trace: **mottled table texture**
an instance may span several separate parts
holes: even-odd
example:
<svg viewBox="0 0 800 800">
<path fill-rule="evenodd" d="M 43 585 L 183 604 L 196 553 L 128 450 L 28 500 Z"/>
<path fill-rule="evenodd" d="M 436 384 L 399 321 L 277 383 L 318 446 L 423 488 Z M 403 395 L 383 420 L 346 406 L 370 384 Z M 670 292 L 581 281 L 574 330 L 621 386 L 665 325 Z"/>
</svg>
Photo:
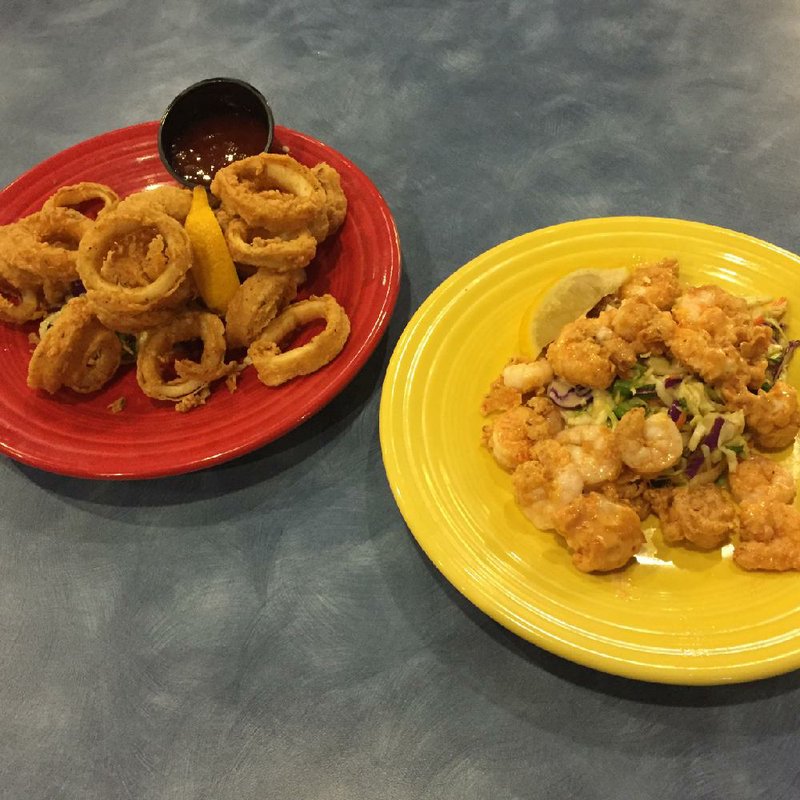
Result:
<svg viewBox="0 0 800 800">
<path fill-rule="evenodd" d="M 249 79 L 268 94 L 279 122 L 318 137 L 355 160 L 382 190 L 396 217 L 403 247 L 404 275 L 398 306 L 387 336 L 356 381 L 323 412 L 280 441 L 234 463 L 189 476 L 133 483 L 73 481 L 0 459 L 0 798 L 155 798 L 372 800 L 376 798 L 708 798 L 800 798 L 800 674 L 735 687 L 679 688 L 628 682 L 573 665 L 519 640 L 481 614 L 444 581 L 416 545 L 396 507 L 381 465 L 377 420 L 380 386 L 390 352 L 409 316 L 436 285 L 473 256 L 516 234 L 569 219 L 630 213 L 691 218 L 742 230 L 796 251 L 800 248 L 800 10 L 796 3 L 710 0 L 372 2 L 101 0 L 38 3 L 9 0 L 0 5 L 1 184 L 63 148 L 103 131 L 158 117 L 172 95 L 199 78 L 223 74 Z"/>
</svg>

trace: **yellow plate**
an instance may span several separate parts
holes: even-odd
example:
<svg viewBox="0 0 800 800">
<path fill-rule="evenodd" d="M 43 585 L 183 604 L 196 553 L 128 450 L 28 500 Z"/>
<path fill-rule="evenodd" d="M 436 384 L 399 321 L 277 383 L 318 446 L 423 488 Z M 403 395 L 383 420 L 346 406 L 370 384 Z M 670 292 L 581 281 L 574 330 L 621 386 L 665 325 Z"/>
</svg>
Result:
<svg viewBox="0 0 800 800">
<path fill-rule="evenodd" d="M 679 258 L 682 278 L 690 284 L 716 283 L 740 295 L 788 296 L 791 309 L 800 309 L 799 257 L 746 235 L 698 223 L 658 218 L 620 217 L 573 222 L 536 231 L 497 246 L 461 268 L 434 291 L 410 321 L 392 356 L 381 397 L 380 436 L 385 467 L 395 499 L 413 535 L 438 569 L 469 600 L 509 630 L 558 655 L 596 669 L 636 679 L 679 684 L 710 684 L 754 680 L 800 667 L 800 574 L 743 573 L 730 561 L 730 552 L 702 553 L 662 547 L 618 574 L 592 576 L 577 572 L 555 534 L 534 529 L 514 503 L 509 477 L 479 443 L 483 420 L 477 408 L 489 384 L 518 347 L 519 324 L 536 297 L 569 271 L 585 267 L 617 267 L 668 256 Z M 790 378 L 796 384 L 797 363 Z"/>
</svg>

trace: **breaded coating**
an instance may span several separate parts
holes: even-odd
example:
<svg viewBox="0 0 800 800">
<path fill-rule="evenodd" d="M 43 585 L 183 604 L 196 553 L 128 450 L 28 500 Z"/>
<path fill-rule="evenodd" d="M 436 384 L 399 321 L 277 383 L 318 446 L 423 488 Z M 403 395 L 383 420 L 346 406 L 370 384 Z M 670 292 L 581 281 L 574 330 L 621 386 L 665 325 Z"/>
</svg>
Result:
<svg viewBox="0 0 800 800">
<path fill-rule="evenodd" d="M 663 538 L 667 545 L 689 544 L 703 550 L 710 550 L 720 547 L 739 531 L 739 514 L 729 492 L 713 484 L 707 484 L 696 487 L 680 487 L 676 489 L 653 490 L 649 495 L 653 510 L 660 520 Z"/>
<path fill-rule="evenodd" d="M 605 572 L 625 566 L 645 542 L 638 515 L 629 505 L 614 502 L 595 491 L 581 496 L 557 511 L 554 517 L 557 531 L 563 535 L 572 552 L 572 562 L 582 572 Z"/>
</svg>

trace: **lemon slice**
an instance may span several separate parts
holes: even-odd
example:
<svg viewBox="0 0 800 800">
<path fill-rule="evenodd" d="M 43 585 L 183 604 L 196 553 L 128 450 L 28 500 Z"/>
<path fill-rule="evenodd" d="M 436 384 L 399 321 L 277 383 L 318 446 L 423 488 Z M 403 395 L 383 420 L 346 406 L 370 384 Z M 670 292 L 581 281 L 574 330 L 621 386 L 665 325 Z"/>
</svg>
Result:
<svg viewBox="0 0 800 800">
<path fill-rule="evenodd" d="M 200 295 L 209 309 L 219 314 L 224 314 L 230 299 L 239 286 L 239 278 L 220 226 L 209 205 L 206 190 L 201 186 L 194 187 L 191 207 L 185 222 L 185 229 L 190 240 L 193 254 L 192 270 Z"/>
<path fill-rule="evenodd" d="M 595 306 L 604 296 L 616 292 L 629 275 L 627 267 L 613 269 L 581 269 L 570 273 L 556 283 L 535 302 L 524 315 L 520 329 L 519 344 L 522 352 L 532 357 L 538 356 L 547 344 L 554 340 L 564 326 L 585 314 Z"/>
</svg>

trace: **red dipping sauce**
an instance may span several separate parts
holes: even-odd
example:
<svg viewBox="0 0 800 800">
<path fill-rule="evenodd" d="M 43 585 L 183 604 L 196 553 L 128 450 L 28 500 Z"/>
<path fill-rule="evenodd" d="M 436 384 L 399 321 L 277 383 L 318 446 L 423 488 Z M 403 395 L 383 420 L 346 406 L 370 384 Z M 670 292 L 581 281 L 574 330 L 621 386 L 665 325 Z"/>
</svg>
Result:
<svg viewBox="0 0 800 800">
<path fill-rule="evenodd" d="M 274 125 L 271 109 L 262 94 L 248 83 L 235 78 L 213 78 L 201 81 L 187 88 L 174 99 L 163 115 L 158 134 L 159 155 L 166 168 L 175 179 L 186 186 L 209 186 L 218 170 L 236 161 L 268 150 L 272 140 Z"/>
<path fill-rule="evenodd" d="M 188 182 L 209 186 L 217 170 L 237 160 L 263 152 L 268 144 L 268 130 L 260 121 L 245 113 L 231 110 L 227 112 L 200 117 L 187 123 L 187 127 L 175 136 L 169 147 L 169 159 L 175 171 Z"/>
</svg>

